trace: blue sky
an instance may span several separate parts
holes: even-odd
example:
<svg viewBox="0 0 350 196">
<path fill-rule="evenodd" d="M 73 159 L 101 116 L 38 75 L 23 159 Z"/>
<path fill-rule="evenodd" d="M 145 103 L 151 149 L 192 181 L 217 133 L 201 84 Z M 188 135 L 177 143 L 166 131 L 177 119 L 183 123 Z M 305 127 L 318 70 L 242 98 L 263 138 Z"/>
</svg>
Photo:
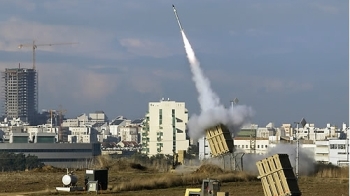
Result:
<svg viewBox="0 0 350 196">
<path fill-rule="evenodd" d="M 321 127 L 329 123 L 339 125 L 348 121 L 349 96 L 348 69 L 348 1 L 302 0 L 289 1 L 267 0 L 238 1 L 180 0 L 176 1 L 160 0 L 149 1 L 87 0 L 60 1 L 56 0 L 38 1 L 31 0 L 23 1 L 9 0 L 2 2 L 0 9 L 0 68 L 21 66 L 30 68 L 32 64 L 32 53 L 30 48 L 17 49 L 18 44 L 30 43 L 35 39 L 37 44 L 75 42 L 80 42 L 75 45 L 47 46 L 38 47 L 36 51 L 37 68 L 39 73 L 39 109 L 58 109 L 59 104 L 66 110 L 68 118 L 102 109 L 112 119 L 118 115 L 123 115 L 130 119 L 144 117 L 149 101 L 158 101 L 163 97 L 178 101 L 184 101 L 190 113 L 199 113 L 197 94 L 191 75 L 182 40 L 172 9 L 171 4 L 175 4 L 184 29 L 211 84 L 223 104 L 228 106 L 233 98 L 237 97 L 241 103 L 252 107 L 256 111 L 253 122 L 263 126 L 272 121 L 277 125 L 298 121 L 302 118 Z"/>
</svg>

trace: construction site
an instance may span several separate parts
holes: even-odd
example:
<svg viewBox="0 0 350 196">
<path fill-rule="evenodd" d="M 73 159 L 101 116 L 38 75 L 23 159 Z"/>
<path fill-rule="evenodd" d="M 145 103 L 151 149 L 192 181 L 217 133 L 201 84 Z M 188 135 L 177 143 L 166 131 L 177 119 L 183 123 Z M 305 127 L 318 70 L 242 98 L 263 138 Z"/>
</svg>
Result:
<svg viewBox="0 0 350 196">
<path fill-rule="evenodd" d="M 36 44 L 34 40 L 31 44 L 22 44 L 18 45 L 19 50 L 20 49 L 28 47 L 32 49 L 32 68 L 23 68 L 19 63 L 18 68 L 7 68 L 3 71 L 1 73 L 3 84 L 2 89 L 2 95 L 4 116 L 8 118 L 8 120 L 14 119 L 18 119 L 31 125 L 35 125 L 38 124 L 39 98 L 39 88 L 38 73 L 36 67 L 36 49 L 39 47 L 60 45 L 64 45 L 79 44 L 77 43 L 58 43 Z"/>
<path fill-rule="evenodd" d="M 5 115 L 9 118 L 19 118 L 23 121 L 31 124 L 35 123 L 35 119 L 37 112 L 37 99 L 38 101 L 37 86 L 38 88 L 37 79 L 38 77 L 35 69 L 20 68 L 20 64 L 18 68 L 7 68 L 2 74 L 2 78 L 4 82 L 2 88 L 5 90 L 3 91 L 4 109 Z"/>
</svg>

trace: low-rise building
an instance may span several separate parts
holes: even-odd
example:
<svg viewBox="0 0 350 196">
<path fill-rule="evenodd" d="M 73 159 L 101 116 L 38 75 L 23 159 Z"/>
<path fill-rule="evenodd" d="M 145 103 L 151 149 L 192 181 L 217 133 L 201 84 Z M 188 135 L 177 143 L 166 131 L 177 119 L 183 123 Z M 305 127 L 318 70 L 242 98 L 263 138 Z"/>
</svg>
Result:
<svg viewBox="0 0 350 196">
<path fill-rule="evenodd" d="M 254 140 L 253 140 L 250 138 L 237 137 L 235 138 L 234 139 L 234 145 L 237 150 L 247 153 L 265 154 L 267 151 L 270 143 L 268 138 L 254 138 Z M 255 142 L 255 148 L 252 146 Z"/>
<path fill-rule="evenodd" d="M 316 141 L 315 144 L 316 145 L 315 150 L 315 161 L 328 164 L 329 162 L 329 141 Z"/>
<path fill-rule="evenodd" d="M 60 143 L 0 143 L 0 152 L 18 153 L 22 153 L 26 155 L 34 155 L 38 157 L 38 160 L 42 162 L 46 165 L 51 165 L 56 167 L 65 168 L 88 168 L 92 167 L 93 163 L 95 157 L 101 155 L 101 145 L 98 143 L 91 143 L 87 144 L 81 143 L 82 144 Z"/>
<path fill-rule="evenodd" d="M 129 126 L 131 125 L 127 126 L 120 127 L 121 141 L 132 141 L 138 143 L 138 127 L 136 126 Z"/>
<path fill-rule="evenodd" d="M 87 126 L 85 127 L 69 127 L 70 134 L 68 136 L 68 142 L 73 143 L 93 143 L 97 142 L 97 131 L 91 127 Z"/>
</svg>

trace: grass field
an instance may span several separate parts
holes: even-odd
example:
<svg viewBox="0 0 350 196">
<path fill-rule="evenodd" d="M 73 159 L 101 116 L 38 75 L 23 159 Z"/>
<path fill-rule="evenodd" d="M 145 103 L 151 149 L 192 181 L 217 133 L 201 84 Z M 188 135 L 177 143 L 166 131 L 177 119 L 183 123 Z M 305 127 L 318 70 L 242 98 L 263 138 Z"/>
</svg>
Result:
<svg viewBox="0 0 350 196">
<path fill-rule="evenodd" d="M 133 196 L 140 195 L 175 196 L 184 195 L 186 188 L 190 187 L 195 188 L 199 188 L 202 179 L 209 177 L 221 180 L 223 182 L 220 191 L 229 192 L 230 196 L 255 196 L 264 195 L 261 183 L 256 177 L 242 172 L 234 172 L 223 171 L 216 166 L 203 166 L 194 172 L 182 173 L 159 172 L 155 169 L 150 168 L 136 167 L 128 162 L 120 162 L 111 166 L 109 170 L 109 190 L 99 192 L 98 194 L 107 195 Z M 0 190 L 0 195 L 94 195 L 95 193 L 78 192 L 74 193 L 64 193 L 55 191 L 55 187 L 62 186 L 61 178 L 65 174 L 65 170 L 49 167 L 45 167 L 39 170 L 20 172 L 6 172 L 0 173 L 0 182 L 2 186 Z M 347 168 L 320 168 L 316 173 L 311 176 L 301 176 L 298 183 L 303 196 L 326 196 L 333 195 L 335 196 L 348 195 L 348 172 Z M 74 171 L 78 178 L 78 185 L 83 186 L 85 170 Z"/>
</svg>

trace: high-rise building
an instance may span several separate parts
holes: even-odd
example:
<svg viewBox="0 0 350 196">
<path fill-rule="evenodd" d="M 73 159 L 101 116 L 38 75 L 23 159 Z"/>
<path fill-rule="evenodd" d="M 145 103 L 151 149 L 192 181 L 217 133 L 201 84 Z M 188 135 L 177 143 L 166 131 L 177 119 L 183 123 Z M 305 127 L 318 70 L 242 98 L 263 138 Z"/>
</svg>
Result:
<svg viewBox="0 0 350 196">
<path fill-rule="evenodd" d="M 19 118 L 23 121 L 33 124 L 35 123 L 37 112 L 37 74 L 36 70 L 32 69 L 22 68 L 6 68 L 4 72 L 2 72 L 2 76 L 4 84 L 3 90 L 4 100 L 4 113 L 7 118 Z"/>
<path fill-rule="evenodd" d="M 158 154 L 172 155 L 180 150 L 187 150 L 189 146 L 189 139 L 186 133 L 186 127 L 188 120 L 188 111 L 185 107 L 185 102 L 177 102 L 163 99 L 159 102 L 149 102 L 149 109 L 146 115 L 145 123 L 142 132 L 142 147 L 143 145 L 142 153 L 146 154 L 150 156 Z"/>
</svg>

